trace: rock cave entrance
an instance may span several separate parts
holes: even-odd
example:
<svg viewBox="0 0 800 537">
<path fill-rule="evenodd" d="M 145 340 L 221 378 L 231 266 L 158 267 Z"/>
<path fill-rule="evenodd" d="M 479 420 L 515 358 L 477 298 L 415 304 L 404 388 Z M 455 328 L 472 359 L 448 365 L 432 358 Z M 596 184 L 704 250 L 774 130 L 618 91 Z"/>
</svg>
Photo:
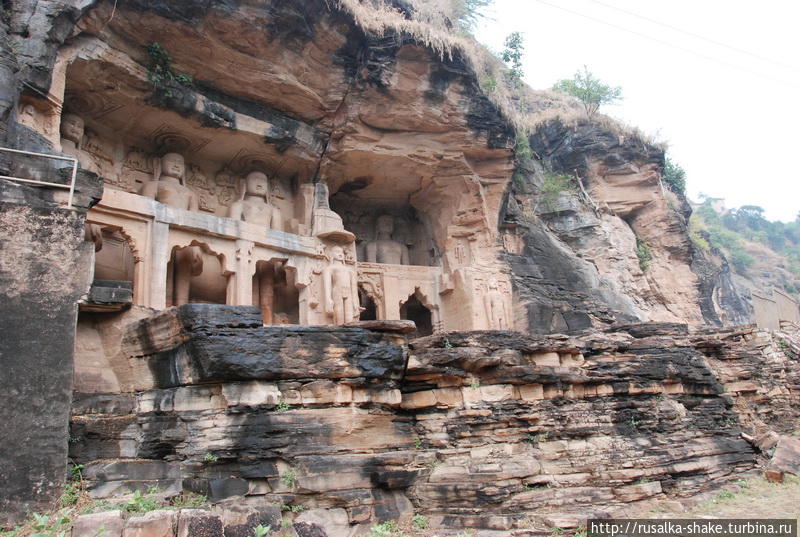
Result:
<svg viewBox="0 0 800 537">
<path fill-rule="evenodd" d="M 360 313 L 359 320 L 365 321 L 370 320 L 377 320 L 377 305 L 374 299 L 364 290 L 363 286 L 359 286 L 359 300 L 363 311 Z"/>
<path fill-rule="evenodd" d="M 407 301 L 400 305 L 400 318 L 414 321 L 417 327 L 414 335 L 417 337 L 425 336 L 433 334 L 433 323 L 431 310 L 425 306 L 415 293 L 409 297 Z"/>
<path fill-rule="evenodd" d="M 264 325 L 299 324 L 299 292 L 295 286 L 296 272 L 293 268 L 287 266 L 286 261 L 274 259 L 269 261 L 258 261 L 252 282 L 252 303 L 259 306 L 262 312 L 262 317 Z"/>
</svg>

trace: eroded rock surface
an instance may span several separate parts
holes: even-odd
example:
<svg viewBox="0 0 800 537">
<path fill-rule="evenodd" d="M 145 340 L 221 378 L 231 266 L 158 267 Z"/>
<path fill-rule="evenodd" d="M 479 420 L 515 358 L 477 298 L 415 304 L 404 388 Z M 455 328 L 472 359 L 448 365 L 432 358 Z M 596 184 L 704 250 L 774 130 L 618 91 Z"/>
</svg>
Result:
<svg viewBox="0 0 800 537">
<path fill-rule="evenodd" d="M 412 340 L 408 346 L 395 344 L 397 335 L 352 328 L 309 329 L 257 327 L 258 311 L 220 306 L 191 305 L 166 311 L 131 326 L 125 339 L 130 358 L 156 367 L 144 370 L 140 390 L 126 395 L 76 399 L 71 433 L 82 440 L 72 446 L 71 457 L 85 465 L 91 495 L 100 496 L 152 487 L 198 490 L 217 500 L 235 496 L 250 506 L 277 503 L 306 506 L 308 515 L 296 521 L 352 528 L 422 512 L 436 525 L 500 529 L 577 523 L 590 514 L 619 515 L 653 501 L 689 497 L 756 466 L 758 452 L 742 437 L 766 426 L 782 432 L 797 425 L 800 394 L 794 372 L 798 358 L 755 329 L 692 332 L 679 323 L 621 325 L 602 333 L 534 337 L 512 332 L 449 333 Z M 231 377 L 227 366 L 241 353 L 264 345 L 280 347 L 284 365 L 301 358 L 309 365 L 304 370 L 279 364 L 266 368 L 255 354 Z M 166 362 L 177 372 L 166 385 L 156 373 Z M 383 372 L 362 365 L 375 357 L 383 360 Z M 357 346 L 348 338 L 359 332 Z"/>
</svg>

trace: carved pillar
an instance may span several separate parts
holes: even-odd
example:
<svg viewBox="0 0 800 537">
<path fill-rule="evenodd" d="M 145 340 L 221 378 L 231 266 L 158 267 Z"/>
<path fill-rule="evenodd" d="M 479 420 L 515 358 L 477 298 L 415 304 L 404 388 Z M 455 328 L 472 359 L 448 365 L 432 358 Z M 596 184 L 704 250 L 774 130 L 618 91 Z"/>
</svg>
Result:
<svg viewBox="0 0 800 537">
<path fill-rule="evenodd" d="M 150 278 L 150 294 L 148 306 L 157 309 L 166 309 L 166 301 L 167 267 L 170 260 L 169 237 L 169 225 L 162 222 L 154 221 L 151 228 L 150 257 L 149 262 L 150 268 L 149 272 Z"/>
<path fill-rule="evenodd" d="M 253 242 L 237 238 L 236 243 L 235 272 L 229 279 L 229 289 L 228 304 L 235 305 L 253 305 L 253 279 L 254 269 L 252 259 L 252 255 L 254 246 Z"/>
</svg>

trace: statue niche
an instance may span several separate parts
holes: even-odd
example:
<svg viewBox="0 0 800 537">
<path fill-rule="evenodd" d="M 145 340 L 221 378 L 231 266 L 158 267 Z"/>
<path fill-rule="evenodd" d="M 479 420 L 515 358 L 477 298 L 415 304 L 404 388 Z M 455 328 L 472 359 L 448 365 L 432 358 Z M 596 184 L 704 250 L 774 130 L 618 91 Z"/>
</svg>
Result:
<svg viewBox="0 0 800 537">
<path fill-rule="evenodd" d="M 331 262 L 323 271 L 323 293 L 326 315 L 332 318 L 334 324 L 338 325 L 354 321 L 360 312 L 356 269 L 345 264 L 345 258 L 344 249 L 340 246 L 333 246 L 330 251 Z"/>
<path fill-rule="evenodd" d="M 366 246 L 366 262 L 402 265 L 406 265 L 410 264 L 408 247 L 400 242 L 392 239 L 392 235 L 394 231 L 394 218 L 390 215 L 382 215 L 377 218 L 376 225 L 376 239 L 369 242 Z"/>
<path fill-rule="evenodd" d="M 252 171 L 243 180 L 241 199 L 232 204 L 229 210 L 229 218 L 264 226 L 270 229 L 283 230 L 281 211 L 269 202 L 269 180 L 264 172 Z"/>
</svg>

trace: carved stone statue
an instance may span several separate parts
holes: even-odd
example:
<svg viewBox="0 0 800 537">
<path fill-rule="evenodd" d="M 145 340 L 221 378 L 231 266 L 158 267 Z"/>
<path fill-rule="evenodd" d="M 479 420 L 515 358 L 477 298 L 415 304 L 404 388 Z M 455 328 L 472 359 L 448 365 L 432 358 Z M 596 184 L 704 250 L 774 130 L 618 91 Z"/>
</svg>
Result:
<svg viewBox="0 0 800 537">
<path fill-rule="evenodd" d="M 355 241 L 355 236 L 350 232 L 345 230 L 341 216 L 329 208 L 329 193 L 327 185 L 323 183 L 318 183 L 315 185 L 312 227 L 312 234 L 317 237 L 325 239 L 332 239 L 337 241 L 349 243 Z"/>
<path fill-rule="evenodd" d="M 283 230 L 282 216 L 280 210 L 269 202 L 269 180 L 263 172 L 257 171 L 252 171 L 245 177 L 242 198 L 238 201 L 233 203 L 229 210 L 229 218 L 265 226 L 270 229 Z"/>
<path fill-rule="evenodd" d="M 99 173 L 99 169 L 92 158 L 91 155 L 82 149 L 82 142 L 84 135 L 84 122 L 82 118 L 74 114 L 67 113 L 62 116 L 60 129 L 61 137 L 62 152 L 77 159 L 80 167 L 94 173 Z"/>
<path fill-rule="evenodd" d="M 186 210 L 199 211 L 199 201 L 197 195 L 190 189 L 183 184 L 186 168 L 183 156 L 177 153 L 167 153 L 161 159 L 161 166 L 154 180 L 144 185 L 141 192 L 143 196 L 149 197 L 167 205 Z"/>
<path fill-rule="evenodd" d="M 338 325 L 354 321 L 359 313 L 357 278 L 356 269 L 346 265 L 344 250 L 339 246 L 333 246 L 331 250 L 331 264 L 326 267 L 323 272 L 323 287 L 325 311 L 328 316 L 333 318 L 333 323 Z"/>
<path fill-rule="evenodd" d="M 199 211 L 199 201 L 197 195 L 190 189 L 183 184 L 186 168 L 183 156 L 177 153 L 167 153 L 161 159 L 160 166 L 157 170 L 155 180 L 143 185 L 141 195 L 153 198 L 160 202 L 184 210 Z M 189 303 L 191 277 L 200 275 L 203 270 L 203 260 L 200 246 L 188 246 L 174 252 L 172 259 L 173 267 L 173 282 L 172 291 L 173 305 L 177 306 Z"/>
<path fill-rule="evenodd" d="M 506 330 L 510 328 L 509 320 L 506 307 L 506 297 L 502 291 L 498 288 L 498 281 L 493 278 L 488 281 L 488 289 L 485 298 L 485 310 L 490 329 L 499 330 Z"/>
<path fill-rule="evenodd" d="M 392 239 L 392 234 L 394 230 L 394 218 L 390 215 L 383 215 L 377 218 L 377 230 L 376 240 L 369 242 L 366 247 L 366 261 L 375 263 L 396 264 L 409 265 L 409 252 L 407 246 L 399 242 Z"/>
<path fill-rule="evenodd" d="M 188 246 L 175 251 L 172 258 L 173 266 L 172 302 L 174 306 L 180 306 L 189 302 L 191 282 L 191 277 L 200 275 L 203 270 L 203 264 L 202 251 L 199 246 Z"/>
</svg>

